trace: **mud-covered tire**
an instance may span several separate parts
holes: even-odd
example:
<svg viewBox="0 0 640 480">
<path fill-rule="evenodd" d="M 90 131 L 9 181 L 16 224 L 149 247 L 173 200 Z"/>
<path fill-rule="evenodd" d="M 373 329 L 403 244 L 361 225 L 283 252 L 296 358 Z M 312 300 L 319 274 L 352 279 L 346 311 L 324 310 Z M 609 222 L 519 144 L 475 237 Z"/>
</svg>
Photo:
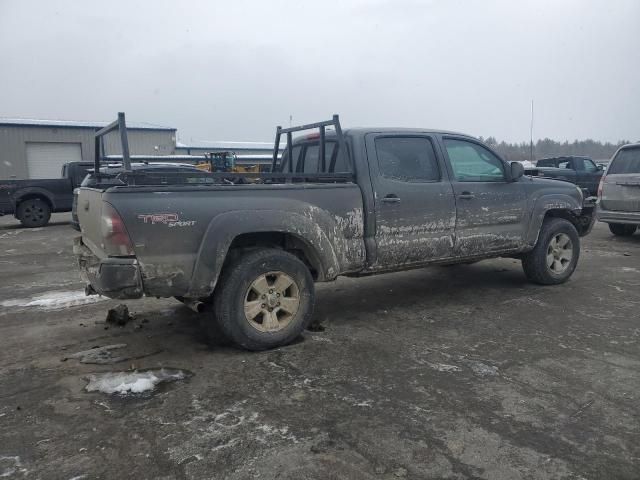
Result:
<svg viewBox="0 0 640 480">
<path fill-rule="evenodd" d="M 567 220 L 560 218 L 548 218 L 542 225 L 537 242 L 533 250 L 525 254 L 522 258 L 522 265 L 525 274 L 530 281 L 543 285 L 550 285 L 563 283 L 571 277 L 577 265 L 580 252 L 580 239 L 577 231 L 573 224 Z M 570 240 L 570 253 L 567 248 L 559 246 L 563 241 Z"/>
<path fill-rule="evenodd" d="M 608 226 L 611 233 L 617 236 L 630 236 L 635 233 L 637 229 L 636 225 L 629 224 L 609 223 Z"/>
<path fill-rule="evenodd" d="M 259 351 L 286 345 L 298 337 L 311 322 L 315 297 L 313 279 L 307 266 L 295 256 L 287 252 L 272 247 L 248 251 L 238 256 L 226 266 L 219 280 L 214 297 L 214 310 L 215 320 L 225 336 L 238 346 L 248 350 Z M 254 308 L 259 310 L 256 317 Z M 288 281 L 293 282 L 285 288 Z M 286 308 L 296 311 L 290 313 Z"/>
<path fill-rule="evenodd" d="M 48 203 L 39 198 L 31 198 L 20 202 L 16 210 L 16 216 L 23 226 L 29 228 L 41 227 L 46 225 L 48 223 L 51 216 L 51 209 Z"/>
</svg>

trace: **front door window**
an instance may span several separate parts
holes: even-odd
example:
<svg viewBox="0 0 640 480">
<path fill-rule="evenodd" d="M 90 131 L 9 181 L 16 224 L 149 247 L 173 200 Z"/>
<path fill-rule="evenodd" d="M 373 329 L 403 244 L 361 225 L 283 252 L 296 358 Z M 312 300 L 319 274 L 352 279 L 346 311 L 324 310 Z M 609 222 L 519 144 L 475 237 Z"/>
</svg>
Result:
<svg viewBox="0 0 640 480">
<path fill-rule="evenodd" d="M 460 182 L 503 182 L 506 180 L 504 170 L 504 166 L 503 162 L 487 149 L 474 143 L 462 140 L 446 139 L 444 142 L 454 175 L 455 179 Z"/>
</svg>

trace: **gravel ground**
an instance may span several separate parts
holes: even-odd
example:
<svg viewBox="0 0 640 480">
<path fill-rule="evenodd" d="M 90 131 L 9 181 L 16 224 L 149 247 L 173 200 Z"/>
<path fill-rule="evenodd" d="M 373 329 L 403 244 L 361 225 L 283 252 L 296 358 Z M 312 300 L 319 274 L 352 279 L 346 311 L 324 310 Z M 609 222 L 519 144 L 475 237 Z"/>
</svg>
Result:
<svg viewBox="0 0 640 480">
<path fill-rule="evenodd" d="M 126 303 L 135 317 L 124 328 L 105 324 L 106 312 L 119 302 L 83 296 L 72 253 L 71 240 L 77 233 L 68 226 L 69 214 L 57 214 L 48 228 L 22 229 L 13 218 L 0 217 L 0 478 L 85 479 L 157 478 L 162 479 L 391 479 L 404 478 L 487 479 L 639 479 L 640 473 L 640 237 L 614 238 L 603 224 L 584 240 L 581 261 L 571 281 L 555 288 L 527 284 L 518 262 L 504 258 L 468 266 L 440 267 L 319 285 L 315 317 L 325 331 L 307 332 L 295 344 L 260 354 L 207 344 L 200 323 L 207 320 L 172 299 L 146 299 Z M 119 373 L 136 374 L 136 389 L 164 379 L 152 392 L 118 395 Z M 116 394 L 85 390 L 90 385 L 114 386 Z M 78 352 L 111 345 L 115 347 L 73 356 Z"/>
</svg>

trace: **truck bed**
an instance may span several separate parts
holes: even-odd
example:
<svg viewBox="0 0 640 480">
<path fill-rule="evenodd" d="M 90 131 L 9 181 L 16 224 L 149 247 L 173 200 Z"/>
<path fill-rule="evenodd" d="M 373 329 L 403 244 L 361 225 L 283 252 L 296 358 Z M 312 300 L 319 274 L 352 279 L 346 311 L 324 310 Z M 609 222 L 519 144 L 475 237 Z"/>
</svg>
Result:
<svg viewBox="0 0 640 480">
<path fill-rule="evenodd" d="M 144 293 L 157 296 L 182 295 L 195 298 L 211 295 L 217 276 L 232 241 L 245 225 L 265 236 L 272 235 L 274 244 L 283 241 L 279 234 L 293 233 L 293 237 L 287 236 L 286 242 L 299 242 L 296 248 L 321 251 L 323 258 L 315 258 L 311 267 L 317 280 L 333 279 L 340 273 L 361 270 L 365 261 L 362 195 L 359 186 L 353 183 L 285 183 L 269 184 L 170 186 L 120 186 L 105 189 L 84 188 L 78 210 L 79 219 L 83 229 L 83 241 L 99 259 L 107 257 L 102 246 L 102 206 L 105 201 L 118 212 L 132 241 Z M 251 238 L 239 236 L 235 241 L 251 243 Z"/>
</svg>

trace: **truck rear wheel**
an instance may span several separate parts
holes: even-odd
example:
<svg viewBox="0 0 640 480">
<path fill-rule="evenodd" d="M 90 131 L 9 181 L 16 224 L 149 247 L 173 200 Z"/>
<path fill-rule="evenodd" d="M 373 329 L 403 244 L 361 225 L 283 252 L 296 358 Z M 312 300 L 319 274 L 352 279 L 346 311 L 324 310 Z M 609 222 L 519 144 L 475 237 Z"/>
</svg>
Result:
<svg viewBox="0 0 640 480">
<path fill-rule="evenodd" d="M 580 251 L 580 240 L 576 229 L 572 223 L 562 218 L 548 218 L 542 225 L 537 242 L 533 250 L 525 254 L 522 259 L 523 270 L 530 281 L 544 285 L 560 284 L 568 280 L 576 268 Z"/>
<path fill-rule="evenodd" d="M 24 226 L 28 228 L 41 227 L 48 223 L 51 215 L 51 208 L 45 201 L 39 198 L 32 198 L 21 201 L 18 206 L 16 212 L 16 216 Z"/>
<path fill-rule="evenodd" d="M 224 334 L 237 345 L 248 350 L 264 350 L 288 344 L 300 335 L 309 324 L 312 316 L 315 297 L 313 279 L 306 265 L 294 255 L 278 249 L 266 248 L 252 251 L 238 257 L 224 270 L 214 297 L 214 308 L 215 318 L 211 321 L 216 321 Z"/>
<path fill-rule="evenodd" d="M 637 225 L 626 224 L 612 223 L 608 224 L 609 229 L 614 235 L 619 236 L 630 236 L 634 234 L 637 229 Z"/>
</svg>

